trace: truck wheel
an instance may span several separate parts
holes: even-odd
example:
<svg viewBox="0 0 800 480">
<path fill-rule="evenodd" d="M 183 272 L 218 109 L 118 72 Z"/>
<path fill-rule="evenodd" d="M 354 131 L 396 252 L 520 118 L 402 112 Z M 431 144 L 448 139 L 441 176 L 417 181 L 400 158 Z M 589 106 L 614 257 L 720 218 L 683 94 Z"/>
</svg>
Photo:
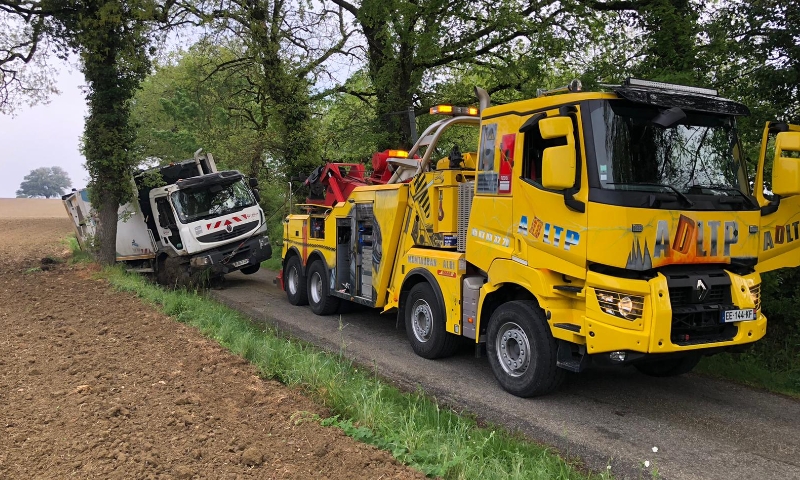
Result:
<svg viewBox="0 0 800 480">
<path fill-rule="evenodd" d="M 293 305 L 300 306 L 308 304 L 306 282 L 306 278 L 303 272 L 301 263 L 298 256 L 292 256 L 286 263 L 284 270 L 284 275 L 285 289 L 289 302 Z"/>
<path fill-rule="evenodd" d="M 163 286 L 169 286 L 169 277 L 166 270 L 166 257 L 161 257 L 156 260 L 155 265 L 155 274 L 157 283 Z"/>
<path fill-rule="evenodd" d="M 432 287 L 426 282 L 416 284 L 412 287 L 406 299 L 404 310 L 406 332 L 412 348 L 416 354 L 424 358 L 433 359 L 450 356 L 454 353 L 457 346 L 458 337 L 446 331 L 446 321 L 444 313 L 440 309 L 437 297 Z"/>
<path fill-rule="evenodd" d="M 634 367 L 641 373 L 655 377 L 666 377 L 682 375 L 691 371 L 700 361 L 702 355 L 690 355 L 685 357 L 650 361 L 646 361 L 634 364 Z"/>
<path fill-rule="evenodd" d="M 520 397 L 529 397 L 547 394 L 558 388 L 564 377 L 564 370 L 557 367 L 557 344 L 551 333 L 542 311 L 534 301 L 512 301 L 503 304 L 496 309 L 490 319 L 487 334 L 487 355 L 494 374 L 501 386 L 508 392 Z"/>
<path fill-rule="evenodd" d="M 307 295 L 310 307 L 313 312 L 318 315 L 328 315 L 334 313 L 338 308 L 340 303 L 340 299 L 330 295 L 329 279 L 329 275 L 326 267 L 322 261 L 317 260 L 312 263 L 309 271 L 308 280 L 308 291 Z"/>
<path fill-rule="evenodd" d="M 245 267 L 240 270 L 243 274 L 247 275 L 251 275 L 259 271 L 260 269 L 260 264 L 256 264 L 246 267 Z"/>
</svg>

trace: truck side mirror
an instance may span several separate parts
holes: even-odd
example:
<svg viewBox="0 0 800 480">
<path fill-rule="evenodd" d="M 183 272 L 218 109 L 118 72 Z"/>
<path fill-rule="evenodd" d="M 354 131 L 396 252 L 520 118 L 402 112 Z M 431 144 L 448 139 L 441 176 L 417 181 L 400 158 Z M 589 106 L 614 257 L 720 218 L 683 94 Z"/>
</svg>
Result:
<svg viewBox="0 0 800 480">
<path fill-rule="evenodd" d="M 786 197 L 800 194 L 800 132 L 790 131 L 778 133 L 776 137 L 775 150 L 775 156 L 772 175 L 772 191 L 782 197 Z M 789 152 L 795 152 L 793 157 L 784 154 Z"/>
<path fill-rule="evenodd" d="M 251 188 L 255 188 L 258 187 L 258 182 L 257 178 L 253 177 L 250 177 L 249 180 L 249 185 Z"/>
<path fill-rule="evenodd" d="M 576 158 L 573 125 L 570 117 L 555 117 L 539 120 L 539 126 L 541 135 L 543 139 L 565 138 L 566 144 L 547 148 L 543 151 L 542 166 L 542 186 L 547 189 L 558 190 L 563 190 L 574 186 L 576 170 Z"/>
</svg>

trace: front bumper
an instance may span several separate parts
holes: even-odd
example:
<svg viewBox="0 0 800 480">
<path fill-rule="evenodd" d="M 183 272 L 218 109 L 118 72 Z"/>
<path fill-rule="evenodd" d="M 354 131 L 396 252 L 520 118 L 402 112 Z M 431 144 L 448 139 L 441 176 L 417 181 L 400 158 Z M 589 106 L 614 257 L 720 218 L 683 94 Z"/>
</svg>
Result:
<svg viewBox="0 0 800 480">
<path fill-rule="evenodd" d="M 228 245 L 224 247 L 198 253 L 190 258 L 190 268 L 195 271 L 208 270 L 215 274 L 225 274 L 245 268 L 258 265 L 263 261 L 272 258 L 272 248 L 267 235 L 253 237 L 248 240 Z"/>
<path fill-rule="evenodd" d="M 583 337 L 587 355 L 623 351 L 647 354 L 669 354 L 705 350 L 719 350 L 749 344 L 762 338 L 766 332 L 766 318 L 758 307 L 754 320 L 718 324 L 720 332 L 709 335 L 699 335 L 696 341 L 692 334 L 678 340 L 675 332 L 680 326 L 678 309 L 670 299 L 670 287 L 666 277 L 660 274 L 649 281 L 623 279 L 599 274 L 592 272 L 587 278 L 585 293 L 585 313 L 579 335 Z M 705 319 L 727 309 L 747 309 L 755 306 L 747 286 L 760 284 L 760 278 L 757 273 L 741 277 L 728 271 L 730 296 L 718 305 L 697 305 L 698 309 L 710 307 Z M 598 301 L 597 290 L 605 290 L 640 296 L 644 299 L 640 318 L 629 320 L 605 312 Z"/>
</svg>

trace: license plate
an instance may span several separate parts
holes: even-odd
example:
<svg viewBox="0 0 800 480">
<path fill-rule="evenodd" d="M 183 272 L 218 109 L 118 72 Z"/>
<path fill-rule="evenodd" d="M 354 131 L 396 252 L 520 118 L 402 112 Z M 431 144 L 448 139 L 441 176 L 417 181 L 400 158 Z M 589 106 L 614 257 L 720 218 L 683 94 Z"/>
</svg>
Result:
<svg viewBox="0 0 800 480">
<path fill-rule="evenodd" d="M 249 259 L 245 259 L 243 260 L 237 261 L 233 263 L 234 268 L 235 267 L 239 267 L 248 263 L 249 263 Z"/>
<path fill-rule="evenodd" d="M 741 309 L 739 310 L 730 310 L 722 312 L 722 322 L 726 323 L 733 322 L 755 320 L 755 309 Z"/>
</svg>

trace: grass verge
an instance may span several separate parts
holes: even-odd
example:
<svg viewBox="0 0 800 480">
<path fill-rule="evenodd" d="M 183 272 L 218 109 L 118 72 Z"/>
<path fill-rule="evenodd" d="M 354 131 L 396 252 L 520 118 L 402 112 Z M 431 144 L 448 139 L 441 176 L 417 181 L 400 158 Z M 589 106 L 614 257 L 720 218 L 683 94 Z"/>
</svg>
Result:
<svg viewBox="0 0 800 480">
<path fill-rule="evenodd" d="M 786 365 L 786 369 L 779 371 L 764 366 L 758 357 L 747 353 L 735 355 L 724 353 L 709 357 L 705 357 L 697 367 L 695 372 L 714 377 L 730 380 L 750 386 L 793 397 L 800 398 L 800 365 Z"/>
<path fill-rule="evenodd" d="M 90 253 L 86 251 L 81 249 L 77 239 L 73 236 L 69 236 L 63 239 L 65 246 L 71 250 L 71 256 L 69 259 L 69 263 L 84 263 L 92 261 L 92 257 Z"/>
<path fill-rule="evenodd" d="M 404 393 L 349 361 L 341 354 L 330 354 L 300 341 L 283 337 L 275 329 L 257 327 L 244 315 L 195 293 L 183 291 L 166 291 L 137 275 L 125 273 L 121 268 L 105 269 L 102 274 L 117 289 L 134 293 L 145 300 L 160 307 L 165 313 L 200 330 L 204 334 L 255 365 L 264 376 L 276 379 L 287 385 L 301 389 L 333 412 L 333 417 L 318 420 L 324 425 L 336 426 L 355 439 L 375 445 L 392 453 L 398 460 L 429 475 L 450 479 L 496 478 L 563 479 L 606 478 L 608 474 L 587 475 L 547 449 L 499 429 L 479 427 L 474 419 L 443 409 L 420 392 Z"/>
<path fill-rule="evenodd" d="M 274 250 L 273 255 L 270 259 L 261 262 L 261 267 L 267 269 L 275 271 L 280 271 L 282 267 L 281 262 L 280 251 L 279 249 L 277 258 Z"/>
</svg>

